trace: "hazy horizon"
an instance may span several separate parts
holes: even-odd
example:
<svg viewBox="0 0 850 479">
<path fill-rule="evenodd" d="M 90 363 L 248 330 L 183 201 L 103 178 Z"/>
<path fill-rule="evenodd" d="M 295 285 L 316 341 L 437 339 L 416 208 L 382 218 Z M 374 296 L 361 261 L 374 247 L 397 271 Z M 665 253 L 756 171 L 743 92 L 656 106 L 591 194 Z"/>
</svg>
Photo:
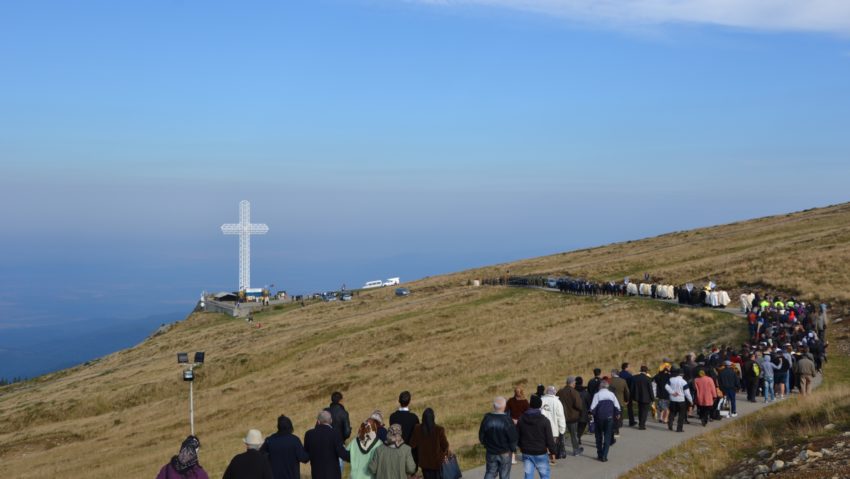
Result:
<svg viewBox="0 0 850 479">
<path fill-rule="evenodd" d="M 163 319 L 185 316 L 201 292 L 236 289 L 238 238 L 220 234 L 219 225 L 238 221 L 238 201 L 251 200 L 253 221 L 269 224 L 269 234 L 253 238 L 252 283 L 305 294 L 395 276 L 407 280 L 490 264 L 844 202 L 850 171 L 850 35 L 845 4 L 819 1 L 820 8 L 746 0 L 727 6 L 723 15 L 701 3 L 611 3 L 603 10 L 583 1 L 450 0 L 446 1 L 297 0 L 285 3 L 155 2 L 144 4 L 31 2 L 0 5 L 0 148 L 3 233 L 0 242 L 0 378 L 49 370 L 94 351 L 92 344 L 122 348 Z M 55 359 L 53 351 L 75 350 Z"/>
</svg>

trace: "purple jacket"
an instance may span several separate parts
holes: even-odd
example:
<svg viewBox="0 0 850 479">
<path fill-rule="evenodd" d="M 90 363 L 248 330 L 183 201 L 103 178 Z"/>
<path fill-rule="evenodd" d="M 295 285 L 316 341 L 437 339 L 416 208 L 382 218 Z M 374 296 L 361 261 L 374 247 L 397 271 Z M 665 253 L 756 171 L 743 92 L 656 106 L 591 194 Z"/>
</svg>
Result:
<svg viewBox="0 0 850 479">
<path fill-rule="evenodd" d="M 162 467 L 156 479 L 209 479 L 207 474 L 200 465 L 196 465 L 182 474 L 175 470 L 171 463 L 169 463 Z"/>
</svg>

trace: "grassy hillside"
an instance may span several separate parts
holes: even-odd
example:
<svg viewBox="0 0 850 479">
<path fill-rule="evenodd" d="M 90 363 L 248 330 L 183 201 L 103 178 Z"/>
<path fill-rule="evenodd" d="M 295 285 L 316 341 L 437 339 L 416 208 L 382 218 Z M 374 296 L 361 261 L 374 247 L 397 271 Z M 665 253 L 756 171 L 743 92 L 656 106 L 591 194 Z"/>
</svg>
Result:
<svg viewBox="0 0 850 479">
<path fill-rule="evenodd" d="M 588 374 L 593 365 L 609 369 L 623 360 L 656 362 L 661 355 L 697 350 L 712 342 L 739 341 L 744 326 L 731 315 L 705 310 L 693 310 L 632 298 L 583 298 L 517 289 L 465 286 L 466 280 L 487 275 L 566 272 L 601 279 L 641 276 L 644 270 L 676 283 L 710 276 L 721 285 L 758 285 L 812 299 L 850 303 L 841 287 L 850 274 L 844 265 L 850 257 L 850 204 L 671 235 L 426 279 L 410 285 L 414 295 L 396 299 L 388 289 L 363 293 L 350 303 L 326 303 L 268 312 L 257 316 L 261 329 L 220 315 L 194 314 L 167 332 L 138 346 L 81 366 L 0 389 L 0 460 L 10 477 L 107 477 L 114 474 L 151 478 L 174 452 L 187 431 L 187 390 L 174 359 L 177 351 L 206 350 L 207 362 L 196 379 L 196 425 L 202 442 L 201 461 L 212 477 L 220 476 L 230 457 L 242 449 L 240 439 L 250 426 L 271 433 L 278 413 L 293 417 L 298 434 L 303 434 L 335 389 L 343 391 L 354 423 L 378 408 L 389 414 L 401 389 L 413 391 L 415 411 L 434 406 L 438 422 L 447 427 L 450 441 L 466 463 L 480 459 L 474 447 L 478 423 L 493 394 L 508 394 L 514 384 L 561 383 L 565 374 Z"/>
<path fill-rule="evenodd" d="M 829 207 L 694 230 L 671 233 L 657 237 L 541 257 L 463 273 L 468 275 L 496 277 L 508 270 L 513 274 L 568 274 L 602 280 L 622 281 L 626 275 L 638 281 L 646 271 L 654 277 L 673 284 L 705 281 L 709 278 L 732 292 L 752 288 L 769 293 L 792 294 L 805 300 L 823 300 L 850 305 L 850 268 L 844 266 L 850 258 L 850 202 Z"/>
</svg>

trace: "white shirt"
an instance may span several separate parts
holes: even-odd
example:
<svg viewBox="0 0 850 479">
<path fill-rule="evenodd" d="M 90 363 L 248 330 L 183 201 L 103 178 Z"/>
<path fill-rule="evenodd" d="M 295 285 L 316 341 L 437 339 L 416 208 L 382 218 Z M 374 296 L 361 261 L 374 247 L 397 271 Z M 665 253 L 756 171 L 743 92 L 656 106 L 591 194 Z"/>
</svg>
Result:
<svg viewBox="0 0 850 479">
<path fill-rule="evenodd" d="M 670 395 L 670 400 L 677 403 L 686 401 L 685 399 L 692 403 L 694 402 L 691 394 L 687 386 L 687 382 L 680 376 L 676 376 L 671 378 L 669 383 L 664 387 Z"/>
</svg>

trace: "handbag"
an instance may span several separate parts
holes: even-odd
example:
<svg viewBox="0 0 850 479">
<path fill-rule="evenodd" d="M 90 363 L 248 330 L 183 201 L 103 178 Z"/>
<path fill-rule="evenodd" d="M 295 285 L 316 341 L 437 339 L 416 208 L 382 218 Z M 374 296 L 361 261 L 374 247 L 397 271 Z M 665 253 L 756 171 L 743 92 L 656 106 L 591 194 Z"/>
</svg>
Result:
<svg viewBox="0 0 850 479">
<path fill-rule="evenodd" d="M 566 443 L 564 434 L 560 434 L 558 438 L 557 445 L 557 452 L 556 457 L 559 459 L 565 459 L 567 456 Z"/>
<path fill-rule="evenodd" d="M 441 479 L 459 479 L 462 477 L 462 473 L 458 463 L 456 455 L 452 454 L 448 454 L 442 465 L 441 472 Z"/>
</svg>

